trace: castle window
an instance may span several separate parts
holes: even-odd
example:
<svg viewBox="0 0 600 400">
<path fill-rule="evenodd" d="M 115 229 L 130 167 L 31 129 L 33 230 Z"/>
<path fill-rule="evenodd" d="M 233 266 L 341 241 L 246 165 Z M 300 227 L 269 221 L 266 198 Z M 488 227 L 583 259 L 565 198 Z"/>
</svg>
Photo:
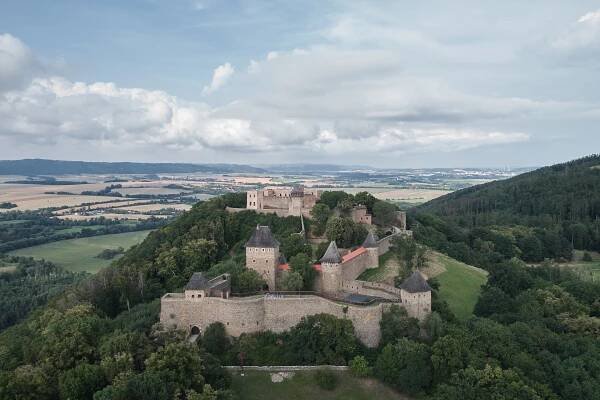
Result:
<svg viewBox="0 0 600 400">
<path fill-rule="evenodd" d="M 194 298 L 194 295 L 192 293 L 191 297 Z"/>
</svg>

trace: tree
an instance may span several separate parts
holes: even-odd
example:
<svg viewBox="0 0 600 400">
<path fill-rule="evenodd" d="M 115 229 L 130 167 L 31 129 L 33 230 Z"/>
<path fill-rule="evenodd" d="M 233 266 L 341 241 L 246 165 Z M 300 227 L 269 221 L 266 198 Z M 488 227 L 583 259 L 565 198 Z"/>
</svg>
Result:
<svg viewBox="0 0 600 400">
<path fill-rule="evenodd" d="M 79 365 L 72 369 L 66 371 L 60 375 L 59 382 L 59 390 L 61 399 L 67 400 L 84 399 L 91 399 L 94 393 L 106 385 L 104 375 L 100 366 L 85 363 Z"/>
<path fill-rule="evenodd" d="M 302 279 L 303 286 L 301 287 L 305 290 L 309 291 L 313 290 L 314 280 L 316 278 L 317 274 L 312 265 L 309 258 L 305 254 L 301 253 L 289 259 L 289 264 L 291 268 L 291 272 L 299 274 Z M 293 283 L 297 285 L 297 280 Z M 289 278 L 292 279 L 297 279 L 295 278 Z"/>
<path fill-rule="evenodd" d="M 325 231 L 327 221 L 331 214 L 331 210 L 327 204 L 319 202 L 314 206 L 311 211 L 311 216 L 314 221 L 313 230 L 313 234 L 317 236 L 321 236 Z"/>
<path fill-rule="evenodd" d="M 433 372 L 433 379 L 435 383 L 439 383 L 445 381 L 453 374 L 464 368 L 468 365 L 470 359 L 470 355 L 473 350 L 472 345 L 471 338 L 459 331 L 457 334 L 443 336 L 434 343 L 431 350 L 431 360 Z"/>
<path fill-rule="evenodd" d="M 351 321 L 347 319 L 339 319 L 329 314 L 317 314 L 304 317 L 295 327 L 291 328 L 286 337 L 286 350 L 288 354 L 286 358 L 292 362 L 302 365 L 309 364 L 332 364 L 336 365 L 345 364 L 355 355 L 357 344 L 354 334 L 354 329 Z"/>
<path fill-rule="evenodd" d="M 326 236 L 329 241 L 336 241 L 336 243 L 339 247 L 348 248 L 362 243 L 367 234 L 366 228 L 361 224 L 356 223 L 347 218 L 337 217 L 333 217 L 328 220 L 326 228 Z"/>
<path fill-rule="evenodd" d="M 445 324 L 439 313 L 434 311 L 428 315 L 424 322 L 424 327 L 428 338 L 430 342 L 435 342 L 439 338 L 444 335 L 446 329 Z"/>
<path fill-rule="evenodd" d="M 50 400 L 56 398 L 56 391 L 48 372 L 45 368 L 40 367 L 27 364 L 18 367 L 9 373 L 0 373 L 0 399 L 37 400 Z"/>
<path fill-rule="evenodd" d="M 231 347 L 231 343 L 230 339 L 226 333 L 225 326 L 220 322 L 214 322 L 207 327 L 202 338 L 202 344 L 206 351 L 218 357 L 222 357 L 228 352 Z"/>
<path fill-rule="evenodd" d="M 499 287 L 486 285 L 483 289 L 474 308 L 474 314 L 483 317 L 488 317 L 497 314 L 504 314 L 513 310 L 515 306 L 515 301 L 502 290 Z"/>
<path fill-rule="evenodd" d="M 353 375 L 357 377 L 363 378 L 369 376 L 371 373 L 371 369 L 366 358 L 362 355 L 358 355 L 353 358 L 349 364 L 350 370 Z"/>
<path fill-rule="evenodd" d="M 434 398 L 437 400 L 462 400 L 495 399 L 536 400 L 540 400 L 545 397 L 541 395 L 533 388 L 527 385 L 517 373 L 513 370 L 504 370 L 499 367 L 493 367 L 487 364 L 484 369 L 480 370 L 469 367 L 460 371 L 452 377 L 448 383 L 438 386 Z"/>
<path fill-rule="evenodd" d="M 36 334 L 39 334 L 42 342 L 41 357 L 47 359 L 56 369 L 65 370 L 72 368 L 81 362 L 91 362 L 95 360 L 98 339 L 104 328 L 104 323 L 95 313 L 92 307 L 87 304 L 80 304 L 69 309 L 64 312 L 60 312 L 49 308 L 38 322 L 40 326 L 36 327 Z"/>
<path fill-rule="evenodd" d="M 413 267 L 413 263 L 415 256 L 417 253 L 417 245 L 415 240 L 409 237 L 405 236 L 400 236 L 393 239 L 391 249 L 397 256 L 401 260 L 403 260 L 406 268 L 409 272 Z"/>
<path fill-rule="evenodd" d="M 312 254 L 312 247 L 307 243 L 302 235 L 298 234 L 292 234 L 287 237 L 282 241 L 280 249 L 283 254 L 287 257 L 290 258 L 300 253 L 303 253 L 310 257 Z"/>
<path fill-rule="evenodd" d="M 253 293 L 259 291 L 266 285 L 265 281 L 256 270 L 244 268 L 244 270 L 236 276 L 235 285 L 234 285 L 232 276 L 232 287 L 236 288 L 239 293 Z"/>
<path fill-rule="evenodd" d="M 170 381 L 174 384 L 176 389 L 182 390 L 193 389 L 201 391 L 205 382 L 202 375 L 203 367 L 203 363 L 197 346 L 184 342 L 174 342 L 167 345 L 151 355 L 146 361 L 146 365 L 147 371 L 162 372 L 166 373 L 169 377 Z"/>
<path fill-rule="evenodd" d="M 291 271 L 285 274 L 281 282 L 282 290 L 287 291 L 299 291 L 303 289 L 304 285 L 303 279 L 301 274 L 297 272 Z"/>
<path fill-rule="evenodd" d="M 378 357 L 375 366 L 375 374 L 378 378 L 402 391 L 413 394 L 417 393 L 429 386 L 431 379 L 430 351 L 425 344 L 419 343 L 406 338 L 401 338 L 394 344 L 387 344 Z"/>
<path fill-rule="evenodd" d="M 373 214 L 373 208 L 375 204 L 382 200 L 379 200 L 371 194 L 365 191 L 358 193 L 354 195 L 354 200 L 355 204 L 361 204 L 367 207 L 368 211 Z"/>
<path fill-rule="evenodd" d="M 337 207 L 339 202 L 352 196 L 347 193 L 342 191 L 326 191 L 321 194 L 319 202 L 325 204 L 332 210 Z"/>
<path fill-rule="evenodd" d="M 395 304 L 394 304 L 389 307 L 389 309 L 383 312 L 380 322 L 381 338 L 381 344 L 385 345 L 389 343 L 395 343 L 398 338 L 408 337 L 412 339 L 418 338 L 420 331 L 418 319 L 409 317 L 406 309 Z"/>
<path fill-rule="evenodd" d="M 396 219 L 396 213 L 397 209 L 393 204 L 383 201 L 377 201 L 373 206 L 373 215 L 377 223 L 380 225 L 386 226 L 393 225 Z"/>
</svg>

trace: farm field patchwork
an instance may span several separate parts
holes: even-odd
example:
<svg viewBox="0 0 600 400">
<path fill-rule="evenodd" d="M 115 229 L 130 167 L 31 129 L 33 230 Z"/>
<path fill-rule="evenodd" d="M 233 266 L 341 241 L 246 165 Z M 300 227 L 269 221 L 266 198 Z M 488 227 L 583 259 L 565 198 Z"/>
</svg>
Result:
<svg viewBox="0 0 600 400">
<path fill-rule="evenodd" d="M 339 385 L 332 391 L 321 389 L 314 380 L 313 371 L 297 371 L 293 373 L 293 377 L 286 378 L 281 382 L 273 383 L 270 372 L 256 371 L 246 371 L 243 377 L 237 372 L 233 373 L 232 389 L 238 396 L 240 400 L 310 400 L 314 399 L 327 400 L 369 400 L 373 399 L 390 400 L 405 400 L 410 399 L 398 393 L 376 380 L 355 378 L 347 372 L 343 371 L 337 372 Z"/>
<path fill-rule="evenodd" d="M 84 271 L 93 273 L 110 264 L 113 260 L 106 260 L 95 257 L 104 249 L 115 249 L 120 246 L 126 249 L 141 242 L 147 236 L 150 230 L 106 235 L 83 238 L 64 240 L 16 250 L 9 253 L 13 255 L 45 259 L 63 267 L 68 270 L 79 272 Z"/>
</svg>

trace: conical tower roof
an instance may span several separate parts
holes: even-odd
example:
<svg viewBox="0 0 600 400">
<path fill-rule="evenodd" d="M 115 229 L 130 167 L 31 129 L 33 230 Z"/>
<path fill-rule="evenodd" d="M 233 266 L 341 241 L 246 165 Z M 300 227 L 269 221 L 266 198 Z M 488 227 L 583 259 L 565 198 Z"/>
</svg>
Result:
<svg viewBox="0 0 600 400">
<path fill-rule="evenodd" d="M 376 235 L 371 232 L 369 232 L 365 240 L 362 245 L 362 247 L 369 248 L 373 248 L 378 247 Z"/>
<path fill-rule="evenodd" d="M 420 271 L 415 270 L 410 277 L 405 280 L 400 286 L 400 288 L 410 293 L 426 292 L 432 290 L 424 277 Z"/>
<path fill-rule="evenodd" d="M 246 247 L 274 248 L 279 247 L 279 243 L 273 236 L 270 230 L 269 226 L 263 226 L 257 225 L 257 226 L 250 239 L 246 243 Z"/>
<path fill-rule="evenodd" d="M 336 244 L 335 241 L 331 241 L 325 253 L 321 259 L 321 263 L 330 263 L 335 264 L 340 263 L 342 262 L 342 258 L 339 252 Z"/>
</svg>

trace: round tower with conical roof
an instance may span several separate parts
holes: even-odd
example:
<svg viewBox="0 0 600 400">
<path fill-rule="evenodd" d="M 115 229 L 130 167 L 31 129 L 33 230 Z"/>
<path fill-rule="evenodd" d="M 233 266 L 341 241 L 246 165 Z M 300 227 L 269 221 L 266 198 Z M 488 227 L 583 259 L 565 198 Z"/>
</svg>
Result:
<svg viewBox="0 0 600 400">
<path fill-rule="evenodd" d="M 422 320 L 431 313 L 431 290 L 432 290 L 423 274 L 420 271 L 416 270 L 400 285 L 401 293 L 401 299 L 404 306 L 407 311 L 409 316 Z"/>
<path fill-rule="evenodd" d="M 379 265 L 379 248 L 377 236 L 373 232 L 369 232 L 365 240 L 362 245 L 367 251 L 367 261 L 366 268 L 368 269 L 373 268 L 377 268 Z"/>
<path fill-rule="evenodd" d="M 336 245 L 335 241 L 331 241 L 323 257 L 320 259 L 322 271 L 322 290 L 325 294 L 336 296 L 339 292 L 341 287 L 342 273 L 341 265 L 342 263 L 342 258 Z"/>
<path fill-rule="evenodd" d="M 276 273 L 280 258 L 279 247 L 279 242 L 273 236 L 268 226 L 263 226 L 257 225 L 251 237 L 246 244 L 246 267 L 257 271 L 263 278 L 267 284 L 266 290 L 276 290 Z"/>
</svg>

